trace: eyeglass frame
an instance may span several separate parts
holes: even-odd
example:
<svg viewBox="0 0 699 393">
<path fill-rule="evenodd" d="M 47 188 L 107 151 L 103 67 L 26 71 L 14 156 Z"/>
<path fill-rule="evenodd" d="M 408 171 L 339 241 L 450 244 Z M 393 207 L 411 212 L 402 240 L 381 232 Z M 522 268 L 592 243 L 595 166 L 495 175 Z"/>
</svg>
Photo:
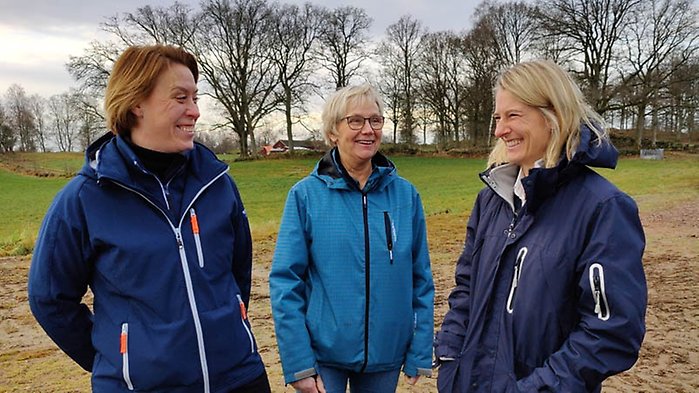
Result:
<svg viewBox="0 0 699 393">
<path fill-rule="evenodd" d="M 385 122 L 385 116 L 375 116 L 365 117 L 358 115 L 352 115 L 341 118 L 337 121 L 345 120 L 348 126 L 351 130 L 358 131 L 363 129 L 364 125 L 368 122 L 370 127 L 373 131 L 377 131 L 382 130 Z M 361 127 L 354 129 L 350 124 L 350 118 L 362 118 L 363 121 Z M 381 125 L 378 129 L 373 127 L 371 121 L 372 118 L 381 118 Z"/>
</svg>

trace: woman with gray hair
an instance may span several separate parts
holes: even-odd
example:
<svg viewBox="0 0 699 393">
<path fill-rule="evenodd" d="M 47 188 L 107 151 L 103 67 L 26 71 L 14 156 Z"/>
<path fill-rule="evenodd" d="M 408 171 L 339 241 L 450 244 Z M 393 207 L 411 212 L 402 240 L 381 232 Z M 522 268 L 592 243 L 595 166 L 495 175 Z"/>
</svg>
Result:
<svg viewBox="0 0 699 393">
<path fill-rule="evenodd" d="M 325 139 L 333 147 L 318 163 L 312 173 L 290 189 L 282 219 L 270 275 L 270 293 L 276 333 L 285 381 L 301 392 L 345 392 L 348 382 L 352 392 L 395 392 L 401 367 L 409 383 L 415 384 L 420 375 L 431 375 L 434 289 L 429 261 L 424 213 L 419 195 L 413 185 L 397 175 L 395 165 L 379 152 L 384 121 L 382 102 L 370 84 L 339 89 L 327 101 L 322 115 Z"/>
<path fill-rule="evenodd" d="M 635 202 L 590 167 L 615 168 L 618 154 L 604 130 L 602 118 L 593 111 L 570 76 L 556 64 L 549 61 L 534 61 L 515 65 L 501 75 L 495 86 L 495 136 L 499 139 L 491 153 L 487 170 L 480 175 L 486 186 L 479 194 L 469 219 L 464 249 L 456 267 L 456 285 L 449 297 L 449 308 L 436 339 L 436 355 L 439 363 L 438 392 L 600 392 L 603 379 L 632 367 L 637 358 L 643 337 L 647 292 L 642 260 L 645 241 Z"/>
</svg>

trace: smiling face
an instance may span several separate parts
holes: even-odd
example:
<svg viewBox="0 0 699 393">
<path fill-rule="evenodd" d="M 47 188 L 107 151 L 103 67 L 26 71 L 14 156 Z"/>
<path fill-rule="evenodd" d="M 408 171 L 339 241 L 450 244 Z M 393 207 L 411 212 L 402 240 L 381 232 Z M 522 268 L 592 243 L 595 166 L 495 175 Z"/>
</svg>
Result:
<svg viewBox="0 0 699 393">
<path fill-rule="evenodd" d="M 197 103 L 197 86 L 192 72 L 184 64 L 172 63 L 158 78 L 151 94 L 131 110 L 137 118 L 137 122 L 131 131 L 131 137 L 134 144 L 145 148 L 166 153 L 184 152 L 193 148 L 195 124 L 200 115 Z"/>
<path fill-rule="evenodd" d="M 537 160 L 543 158 L 549 143 L 551 136 L 550 128 L 546 119 L 539 109 L 525 104 L 520 101 L 507 91 L 501 89 L 496 92 L 494 119 L 496 123 L 495 136 L 501 139 L 506 148 L 507 161 L 520 166 L 526 175 Z"/>
<path fill-rule="evenodd" d="M 382 134 L 382 130 L 373 130 L 370 125 L 366 120 L 360 130 L 354 130 L 349 127 L 346 119 L 341 119 L 336 124 L 336 133 L 331 136 L 331 140 L 338 148 L 341 160 L 344 166 L 349 169 L 359 169 L 371 165 L 371 160 L 378 150 L 381 143 Z M 360 116 L 364 118 L 368 118 L 376 116 L 382 116 L 375 101 L 363 100 L 358 103 L 349 107 L 345 116 Z"/>
</svg>

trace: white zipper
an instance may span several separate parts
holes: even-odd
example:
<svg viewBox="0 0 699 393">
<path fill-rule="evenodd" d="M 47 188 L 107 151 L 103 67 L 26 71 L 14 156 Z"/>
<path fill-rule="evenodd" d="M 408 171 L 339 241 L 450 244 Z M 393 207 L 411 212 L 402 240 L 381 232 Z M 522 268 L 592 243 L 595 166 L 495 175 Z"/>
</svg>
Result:
<svg viewBox="0 0 699 393">
<path fill-rule="evenodd" d="M 513 275 L 512 282 L 507 302 L 506 308 L 508 313 L 512 314 L 514 309 L 514 300 L 515 294 L 522 271 L 524 260 L 528 251 L 528 247 L 522 247 L 518 252 L 515 262 Z"/>
<path fill-rule="evenodd" d="M 129 390 L 134 390 L 134 388 L 130 376 L 129 362 L 128 343 L 128 323 L 123 323 L 121 327 L 120 344 L 120 351 L 122 355 L 122 370 L 123 378 Z"/>
<path fill-rule="evenodd" d="M 204 268 L 204 261 L 203 252 L 201 244 L 200 233 L 198 221 L 196 213 L 194 208 L 190 208 L 190 219 L 196 247 L 197 255 L 199 263 L 200 268 Z"/>
<path fill-rule="evenodd" d="M 242 324 L 246 331 L 250 342 L 251 352 L 252 353 L 256 352 L 255 351 L 254 344 L 254 340 L 251 332 L 245 321 L 247 320 L 247 312 L 243 301 L 241 297 L 238 293 L 236 296 L 238 300 L 240 309 L 241 311 L 241 320 Z"/>
<path fill-rule="evenodd" d="M 603 266 L 599 263 L 595 263 L 590 266 L 589 274 L 590 286 L 592 292 L 594 304 L 594 311 L 599 319 L 604 321 L 608 320 L 611 314 L 606 296 L 605 287 L 605 283 Z"/>
</svg>

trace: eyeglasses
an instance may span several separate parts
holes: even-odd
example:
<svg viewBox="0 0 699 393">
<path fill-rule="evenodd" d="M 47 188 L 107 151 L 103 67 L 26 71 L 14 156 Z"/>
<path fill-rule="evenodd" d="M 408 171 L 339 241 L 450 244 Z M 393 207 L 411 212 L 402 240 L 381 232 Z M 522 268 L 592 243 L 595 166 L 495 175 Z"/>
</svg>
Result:
<svg viewBox="0 0 699 393">
<path fill-rule="evenodd" d="M 366 121 L 368 121 L 371 128 L 375 131 L 381 130 L 383 126 L 384 122 L 384 116 L 372 116 L 367 118 L 357 115 L 348 116 L 339 120 L 346 120 L 348 125 L 350 129 L 358 131 L 362 129 Z"/>
</svg>

